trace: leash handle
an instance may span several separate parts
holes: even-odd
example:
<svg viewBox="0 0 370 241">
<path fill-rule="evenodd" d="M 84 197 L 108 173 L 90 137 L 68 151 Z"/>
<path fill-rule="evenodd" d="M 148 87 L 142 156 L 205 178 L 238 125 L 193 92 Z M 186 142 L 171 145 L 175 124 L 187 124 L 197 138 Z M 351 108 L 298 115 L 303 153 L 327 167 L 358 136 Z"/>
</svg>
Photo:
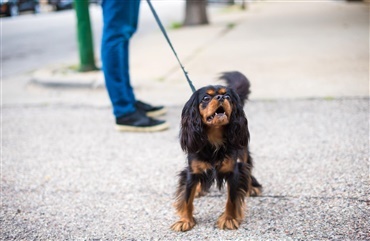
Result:
<svg viewBox="0 0 370 241">
<path fill-rule="evenodd" d="M 191 89 L 193 93 L 196 91 L 196 90 L 186 71 L 177 55 L 177 54 L 167 34 L 165 29 L 162 24 L 155 10 L 150 1 L 151 0 L 147 0 L 147 2 L 153 14 L 155 19 L 161 30 L 164 36 L 171 48 L 179 64 L 182 69 L 184 74 Z"/>
</svg>

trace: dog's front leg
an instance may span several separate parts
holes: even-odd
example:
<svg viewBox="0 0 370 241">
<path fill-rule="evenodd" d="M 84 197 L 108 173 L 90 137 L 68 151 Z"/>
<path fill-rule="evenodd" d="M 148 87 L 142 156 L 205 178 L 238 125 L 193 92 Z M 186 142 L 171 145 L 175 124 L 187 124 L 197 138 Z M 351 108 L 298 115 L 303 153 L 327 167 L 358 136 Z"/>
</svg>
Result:
<svg viewBox="0 0 370 241">
<path fill-rule="evenodd" d="M 181 172 L 180 175 L 179 185 L 177 189 L 175 207 L 177 212 L 181 219 L 175 223 L 170 228 L 175 231 L 187 231 L 191 229 L 195 226 L 195 220 L 193 216 L 193 202 L 195 195 L 196 187 L 199 182 L 196 179 L 189 169 L 187 168 Z"/>
<path fill-rule="evenodd" d="M 180 173 L 179 185 L 176 194 L 176 198 L 175 207 L 179 216 L 180 216 L 180 220 L 173 224 L 171 228 L 176 231 L 187 231 L 191 229 L 195 226 L 195 220 L 193 216 L 193 201 L 196 194 L 197 189 L 199 189 L 199 184 L 205 188 L 209 187 L 212 183 L 213 177 L 214 179 L 212 165 L 206 162 L 202 161 L 195 160 L 191 160 L 188 167 Z"/>
<path fill-rule="evenodd" d="M 217 226 L 221 229 L 228 229 L 233 230 L 238 228 L 244 217 L 244 199 L 248 190 L 248 183 L 250 183 L 250 175 L 247 167 L 245 163 L 238 163 L 234 160 L 230 159 L 226 159 L 223 163 L 222 167 L 218 171 L 218 177 L 219 181 L 226 180 L 228 189 L 228 193 L 226 205 L 224 213 L 222 213 L 217 222 Z"/>
</svg>

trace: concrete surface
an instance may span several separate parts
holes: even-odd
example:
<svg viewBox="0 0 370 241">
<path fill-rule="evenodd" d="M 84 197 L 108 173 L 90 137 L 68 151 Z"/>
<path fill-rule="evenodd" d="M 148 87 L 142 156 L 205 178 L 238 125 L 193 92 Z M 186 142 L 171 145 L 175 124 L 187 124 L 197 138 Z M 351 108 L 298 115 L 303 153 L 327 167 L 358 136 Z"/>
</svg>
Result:
<svg viewBox="0 0 370 241">
<path fill-rule="evenodd" d="M 246 220 L 238 231 L 220 231 L 214 226 L 218 216 L 222 212 L 226 198 L 225 193 L 215 189 L 207 196 L 195 201 L 195 216 L 199 224 L 187 233 L 175 233 L 168 228 L 176 219 L 172 205 L 178 172 L 185 166 L 185 158 L 180 149 L 177 139 L 181 107 L 171 107 L 166 117 L 172 127 L 169 131 L 151 134 L 118 133 L 112 127 L 110 109 L 63 105 L 3 107 L 3 127 L 2 226 L 2 239 L 7 240 L 196 240 L 204 239 L 213 240 L 299 240 L 368 240 L 369 194 L 368 151 L 368 99 L 340 99 L 336 100 L 253 101 L 248 104 L 247 110 L 252 138 L 251 146 L 256 164 L 255 175 L 264 186 L 263 197 L 247 199 Z"/>
<path fill-rule="evenodd" d="M 51 74 L 54 66 L 2 82 L 3 96 L 2 117 L 1 240 L 369 240 L 370 193 L 369 180 L 369 100 L 368 96 L 369 64 L 368 27 L 369 9 L 367 4 L 349 4 L 342 2 L 286 3 L 254 2 L 245 13 L 232 9 L 211 12 L 212 26 L 171 30 L 170 35 L 196 87 L 215 82 L 212 77 L 225 70 L 239 70 L 250 76 L 253 94 L 245 109 L 250 123 L 251 148 L 255 161 L 255 175 L 265 188 L 261 197 L 247 199 L 246 218 L 238 231 L 220 231 L 214 224 L 223 209 L 226 197 L 224 192 L 213 189 L 209 195 L 195 201 L 195 217 L 198 223 L 193 230 L 185 233 L 172 232 L 169 228 L 177 219 L 172 206 L 178 172 L 185 166 L 185 157 L 178 143 L 178 137 L 181 108 L 192 93 L 177 68 L 175 60 L 159 32 L 138 40 L 133 46 L 132 69 L 137 97 L 155 103 L 167 104 L 169 111 L 164 117 L 171 125 L 170 130 L 158 133 L 117 133 L 113 127 L 113 118 L 102 80 L 84 82 L 80 74 L 70 73 L 66 76 L 77 78 L 65 84 L 59 74 Z M 55 77 L 53 81 L 44 76 Z"/>
</svg>

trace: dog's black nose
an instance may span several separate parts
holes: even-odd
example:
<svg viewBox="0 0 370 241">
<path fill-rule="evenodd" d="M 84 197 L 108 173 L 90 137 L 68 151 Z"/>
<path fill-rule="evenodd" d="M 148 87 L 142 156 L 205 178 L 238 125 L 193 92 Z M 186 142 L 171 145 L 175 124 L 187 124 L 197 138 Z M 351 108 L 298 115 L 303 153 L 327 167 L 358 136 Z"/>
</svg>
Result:
<svg viewBox="0 0 370 241">
<path fill-rule="evenodd" d="M 215 96 L 216 100 L 221 101 L 225 100 L 224 99 L 224 96 L 222 95 L 217 95 Z"/>
</svg>

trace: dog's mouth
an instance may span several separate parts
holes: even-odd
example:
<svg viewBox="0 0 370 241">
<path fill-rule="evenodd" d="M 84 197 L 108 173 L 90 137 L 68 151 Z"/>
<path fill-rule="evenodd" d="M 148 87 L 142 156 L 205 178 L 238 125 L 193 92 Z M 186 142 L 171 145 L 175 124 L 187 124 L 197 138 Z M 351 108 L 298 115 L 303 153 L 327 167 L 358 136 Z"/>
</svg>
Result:
<svg viewBox="0 0 370 241">
<path fill-rule="evenodd" d="M 207 118 L 207 122 L 211 122 L 214 118 L 219 118 L 226 117 L 225 109 L 221 106 L 217 108 L 214 114 L 208 117 Z"/>
</svg>

